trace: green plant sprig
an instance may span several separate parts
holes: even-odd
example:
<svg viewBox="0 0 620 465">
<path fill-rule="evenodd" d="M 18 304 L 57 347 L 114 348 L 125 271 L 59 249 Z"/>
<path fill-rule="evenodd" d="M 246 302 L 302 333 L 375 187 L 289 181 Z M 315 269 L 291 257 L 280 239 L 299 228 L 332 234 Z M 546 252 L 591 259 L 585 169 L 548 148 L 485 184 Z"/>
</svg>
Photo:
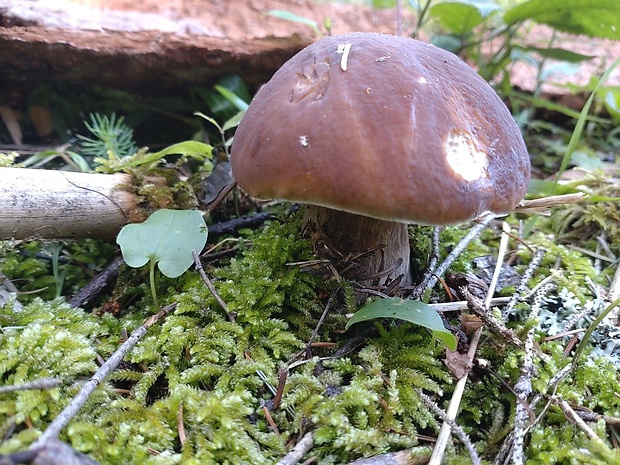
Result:
<svg viewBox="0 0 620 465">
<path fill-rule="evenodd" d="M 176 278 L 185 272 L 194 261 L 192 250 L 200 252 L 206 243 L 207 237 L 207 227 L 201 212 L 192 210 L 170 210 L 165 209 L 154 212 L 144 223 L 126 225 L 120 232 L 117 238 L 125 262 L 131 267 L 139 268 L 149 262 L 149 282 L 155 307 L 159 308 L 155 279 L 155 264 L 163 274 L 170 278 Z"/>
</svg>

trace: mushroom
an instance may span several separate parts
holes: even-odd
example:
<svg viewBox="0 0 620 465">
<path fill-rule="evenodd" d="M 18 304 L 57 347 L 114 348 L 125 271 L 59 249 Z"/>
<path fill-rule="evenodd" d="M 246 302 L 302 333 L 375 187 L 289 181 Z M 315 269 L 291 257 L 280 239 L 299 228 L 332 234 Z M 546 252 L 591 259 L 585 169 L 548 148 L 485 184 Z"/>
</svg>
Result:
<svg viewBox="0 0 620 465">
<path fill-rule="evenodd" d="M 344 276 L 367 285 L 384 285 L 399 279 L 401 287 L 411 284 L 408 224 L 444 225 L 468 221 L 488 212 L 501 216 L 510 212 L 525 195 L 530 175 L 530 161 L 520 131 L 506 106 L 490 86 L 459 58 L 444 50 L 410 38 L 374 33 L 352 33 L 324 38 L 302 50 L 282 66 L 257 93 L 236 131 L 231 150 L 232 171 L 240 187 L 253 196 L 264 199 L 276 198 L 308 204 L 305 216 L 306 228 L 324 256 L 339 261 Z"/>
</svg>

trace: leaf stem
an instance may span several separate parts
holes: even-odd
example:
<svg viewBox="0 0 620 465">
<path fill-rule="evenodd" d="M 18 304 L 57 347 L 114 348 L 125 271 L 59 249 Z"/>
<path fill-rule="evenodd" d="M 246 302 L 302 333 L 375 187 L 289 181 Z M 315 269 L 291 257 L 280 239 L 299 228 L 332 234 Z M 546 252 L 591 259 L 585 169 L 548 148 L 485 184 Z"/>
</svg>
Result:
<svg viewBox="0 0 620 465">
<path fill-rule="evenodd" d="M 156 308 L 159 308 L 159 304 L 156 290 L 155 281 L 155 267 L 156 261 L 152 259 L 149 262 L 150 267 L 149 271 L 149 275 L 151 291 L 152 296 L 154 304 Z"/>
</svg>

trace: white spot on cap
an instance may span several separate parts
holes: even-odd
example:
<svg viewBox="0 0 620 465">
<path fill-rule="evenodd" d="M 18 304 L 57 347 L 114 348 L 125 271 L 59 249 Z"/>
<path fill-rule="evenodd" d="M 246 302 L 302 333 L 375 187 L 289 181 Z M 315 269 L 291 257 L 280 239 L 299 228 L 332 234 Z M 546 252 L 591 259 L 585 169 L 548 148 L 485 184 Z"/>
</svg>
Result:
<svg viewBox="0 0 620 465">
<path fill-rule="evenodd" d="M 348 57 L 351 47 L 351 43 L 347 43 L 345 44 L 339 44 L 337 49 L 337 53 L 342 54 L 341 60 L 340 64 L 342 71 L 347 71 L 348 61 Z"/>
<path fill-rule="evenodd" d="M 308 145 L 308 139 L 306 135 L 303 135 L 299 137 L 299 142 L 303 147 L 307 147 Z"/>
<path fill-rule="evenodd" d="M 427 82 L 426 78 L 422 77 L 421 77 L 417 79 L 420 84 L 427 84 Z"/>
<path fill-rule="evenodd" d="M 484 152 L 477 149 L 470 135 L 466 133 L 453 131 L 448 136 L 445 143 L 446 160 L 453 172 L 464 180 L 469 182 L 477 180 L 483 177 L 488 178 L 488 173 L 487 169 L 489 164 L 488 155 Z"/>
</svg>

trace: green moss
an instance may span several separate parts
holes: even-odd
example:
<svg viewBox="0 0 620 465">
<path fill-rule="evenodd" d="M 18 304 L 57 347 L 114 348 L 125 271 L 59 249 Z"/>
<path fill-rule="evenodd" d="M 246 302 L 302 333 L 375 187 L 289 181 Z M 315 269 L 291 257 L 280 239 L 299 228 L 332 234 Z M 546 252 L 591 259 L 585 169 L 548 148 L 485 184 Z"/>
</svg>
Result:
<svg viewBox="0 0 620 465">
<path fill-rule="evenodd" d="M 0 152 L 0 167 L 10 167 L 14 165 L 14 162 L 18 155 L 16 152 L 14 152 L 4 153 Z"/>
<path fill-rule="evenodd" d="M 550 270 L 554 270 L 554 281 L 559 288 L 564 288 L 573 293 L 583 303 L 590 300 L 588 279 L 592 282 L 597 282 L 601 279 L 594 267 L 592 261 L 581 253 L 557 242 L 554 236 L 540 232 L 533 234 L 527 242 L 534 250 L 541 249 L 545 250 L 545 255 L 531 283 L 531 287 L 549 275 Z M 519 249 L 519 256 L 524 263 L 529 263 L 532 251 L 524 247 Z"/>
<path fill-rule="evenodd" d="M 608 465 L 612 463 L 620 463 L 620 450 L 616 449 L 610 453 L 612 457 L 601 455 L 597 450 L 591 439 L 583 432 L 577 429 L 566 421 L 558 426 L 551 426 L 537 425 L 532 429 L 530 443 L 528 450 L 528 464 L 537 465 L 545 465 L 549 464 L 560 465 Z M 599 437 L 606 437 L 606 424 L 602 421 L 589 425 Z"/>
<path fill-rule="evenodd" d="M 336 284 L 290 264 L 313 259 L 310 245 L 299 237 L 300 219 L 270 222 L 260 233 L 250 233 L 251 242 L 226 264 L 206 270 L 235 320 L 231 321 L 196 273 L 187 273 L 178 280 L 158 279 L 162 301 L 178 303 L 174 312 L 150 330 L 109 380 L 101 385 L 60 437 L 103 463 L 175 464 L 180 463 L 273 463 L 287 451 L 287 445 L 308 430 L 315 431 L 315 445 L 312 452 L 320 463 L 343 463 L 362 457 L 405 448 L 427 451 L 417 440 L 418 432 L 435 435 L 441 424 L 419 400 L 415 388 L 423 389 L 445 408 L 454 385 L 442 361 L 444 349 L 428 332 L 409 324 L 375 324 L 376 332 L 344 358 L 332 359 L 333 349 L 313 349 L 313 359 L 289 366 L 308 340 Z M 37 298 L 18 314 L 7 308 L 0 311 L 0 344 L 7 349 L 7 357 L 0 359 L 0 378 L 5 385 L 49 375 L 61 379 L 64 384 L 54 390 L 0 396 L 1 435 L 16 425 L 14 434 L 0 445 L 0 453 L 22 449 L 32 442 L 79 390 L 79 382 L 96 371 L 95 355 L 106 358 L 120 346 L 122 330 L 132 331 L 154 311 L 142 270 L 123 269 L 112 298 L 132 300 L 117 319 L 108 314 L 90 315 L 56 300 L 45 302 Z M 490 457 L 512 427 L 515 396 L 493 376 L 481 372 L 468 382 L 458 419 L 483 453 Z M 579 364 L 574 374 L 556 392 L 567 400 L 609 415 L 620 415 L 616 369 L 601 358 Z M 523 353 L 489 338 L 479 347 L 479 355 L 490 360 L 496 374 L 510 386 L 518 379 Z M 351 287 L 345 284 L 334 307 L 317 334 L 317 340 L 345 343 L 357 328 L 343 334 L 344 315 L 353 308 Z M 527 447 L 534 461 L 566 439 L 565 417 L 554 407 L 540 426 L 542 433 Z M 541 347 L 552 356 L 550 362 L 538 365 L 534 391 L 547 394 L 549 380 L 568 362 L 562 358 L 562 344 L 557 341 Z M 567 249 L 549 244 L 550 254 L 560 256 L 569 277 L 571 264 L 584 271 L 579 280 L 591 275 L 589 260 L 584 262 Z M 280 369 L 288 367 L 288 377 L 279 409 L 273 409 L 273 397 L 264 380 L 277 387 Z M 469 463 L 458 443 L 452 450 L 447 463 Z M 448 240 L 457 241 L 464 232 L 457 228 L 447 228 Z M 586 437 L 578 437 L 583 450 L 596 451 Z M 267 408 L 280 433 L 276 435 L 264 412 Z M 44 276 L 46 271 L 33 265 L 32 271 Z M 475 255 L 487 246 L 474 243 Z M 24 265 L 16 259 L 13 270 Z"/>
<path fill-rule="evenodd" d="M 483 232 L 470 242 L 468 246 L 453 263 L 450 268 L 451 272 L 456 273 L 464 273 L 472 270 L 472 263 L 474 258 L 490 254 L 493 250 L 488 242 L 493 240 L 492 232 L 488 230 Z M 451 252 L 455 245 L 459 243 L 469 232 L 470 227 L 456 226 L 442 228 L 440 236 L 440 242 L 442 250 L 442 259 Z"/>
<path fill-rule="evenodd" d="M 19 437 L 33 438 L 32 431 L 36 432 L 44 429 L 48 422 L 56 417 L 71 397 L 72 388 L 71 383 L 90 375 L 96 369 L 95 358 L 96 353 L 95 338 L 104 337 L 107 331 L 104 322 L 95 317 L 86 314 L 81 310 L 71 308 L 60 300 L 45 302 L 38 299 L 19 312 L 14 312 L 6 308 L 0 312 L 0 326 L 4 328 L 0 334 L 0 345 L 3 355 L 0 359 L 0 378 L 3 384 L 18 384 L 26 381 L 49 377 L 55 378 L 61 381 L 61 387 L 49 390 L 37 391 L 20 391 L 14 394 L 0 397 L 1 434 L 5 434 L 10 428 L 15 427 L 19 433 L 25 429 L 33 430 Z M 5 452 L 18 445 L 13 442 L 0 444 L 0 451 Z"/>
<path fill-rule="evenodd" d="M 20 302 L 27 303 L 38 297 L 48 301 L 62 295 L 72 295 L 91 280 L 94 274 L 110 260 L 115 249 L 112 245 L 102 241 L 88 240 L 73 242 L 52 242 L 30 241 L 23 243 L 18 247 L 5 242 L 0 253 L 0 268 L 5 276 L 10 279 L 20 292 L 25 293 L 20 295 Z M 61 247 L 58 259 L 54 258 L 54 249 Z M 54 261 L 58 263 L 58 274 L 54 276 Z"/>
<path fill-rule="evenodd" d="M 483 449 L 488 459 L 493 458 L 501 443 L 513 428 L 515 403 L 514 395 L 509 391 L 493 376 L 488 374 L 467 384 L 459 420 L 474 441 L 484 445 Z M 552 405 L 533 430 L 526 449 L 529 464 L 572 464 L 608 463 L 597 444 L 571 424 L 559 407 Z M 590 409 L 594 412 L 614 417 L 620 416 L 620 400 L 617 395 L 618 383 L 618 371 L 611 361 L 602 357 L 586 359 L 558 386 L 554 393 L 559 399 L 565 400 L 571 405 Z M 563 356 L 563 345 L 556 341 L 542 344 L 541 349 L 551 357 L 547 362 L 536 361 L 536 375 L 532 380 L 533 396 L 540 393 L 546 397 L 551 394 L 550 383 L 553 377 L 571 361 Z M 503 381 L 512 386 L 519 377 L 523 353 L 512 350 L 500 365 L 491 367 Z M 603 423 L 588 423 L 611 449 Z M 458 459 L 449 463 L 458 463 L 467 456 L 463 451 L 455 452 Z M 534 413 L 539 415 L 546 404 L 545 399 L 537 405 Z M 620 456 L 616 449 L 617 461 Z"/>
</svg>

